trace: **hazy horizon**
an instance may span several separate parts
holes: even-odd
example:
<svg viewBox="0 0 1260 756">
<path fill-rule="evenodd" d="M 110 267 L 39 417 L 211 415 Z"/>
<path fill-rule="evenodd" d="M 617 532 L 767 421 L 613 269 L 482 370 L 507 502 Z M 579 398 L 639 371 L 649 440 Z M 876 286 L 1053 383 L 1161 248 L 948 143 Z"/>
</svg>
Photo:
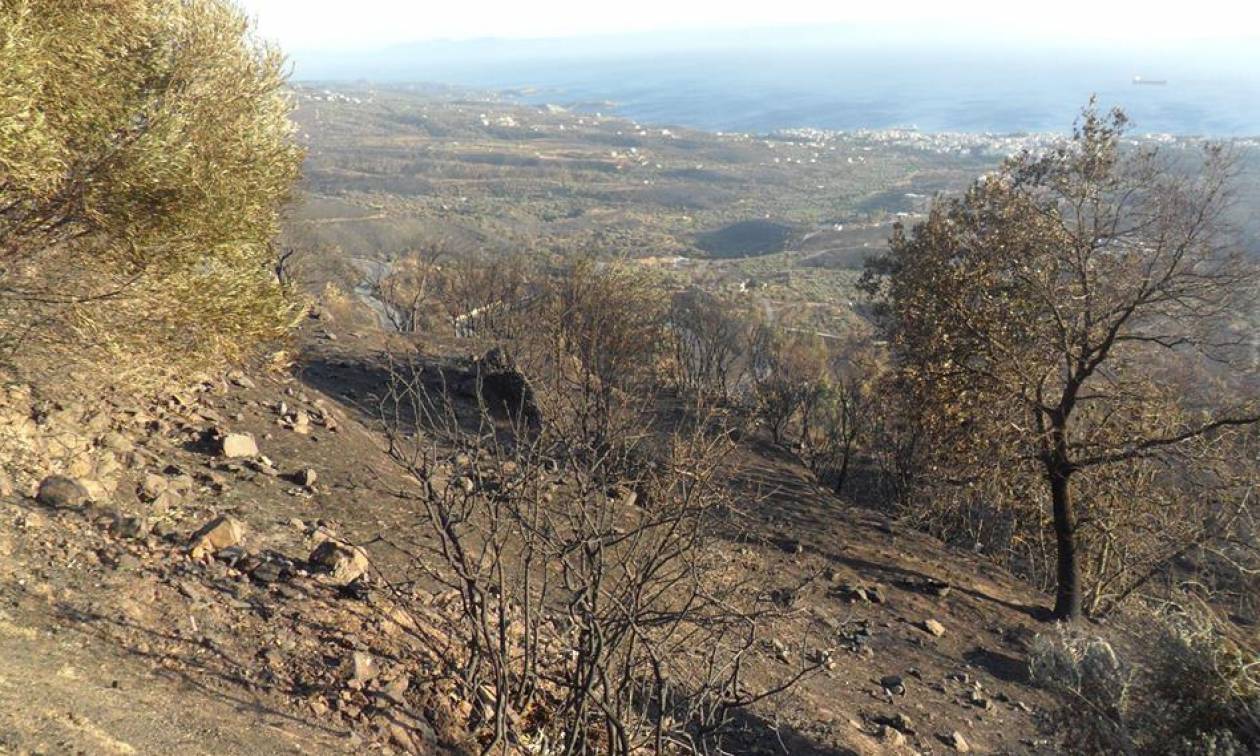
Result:
<svg viewBox="0 0 1260 756">
<path fill-rule="evenodd" d="M 536 101 L 579 106 L 589 102 L 645 122 L 720 130 L 770 130 L 800 127 L 848 129 L 913 126 L 930 130 L 987 131 L 1060 130 L 1070 125 L 1070 116 L 1092 93 L 1133 112 L 1137 128 L 1155 132 L 1225 136 L 1260 136 L 1260 9 L 1229 10 L 1221 0 L 1204 0 L 1190 16 L 1179 6 L 1059 2 L 1052 13 L 1043 8 L 1013 7 L 990 0 L 962 0 L 948 5 L 910 0 L 893 7 L 846 8 L 808 1 L 786 7 L 693 1 L 640 0 L 632 14 L 568 0 L 550 0 L 527 7 L 500 2 L 421 9 L 395 0 L 360 0 L 353 15 L 325 0 L 242 0 L 243 7 L 256 15 L 261 36 L 278 41 L 292 60 L 294 80 L 448 84 L 476 89 L 537 91 Z M 1168 87 L 1133 87 L 1133 76 L 1170 80 Z"/>
<path fill-rule="evenodd" d="M 990 0 L 957 0 L 944 4 L 930 0 L 903 0 L 898 4 L 854 6 L 811 0 L 784 5 L 706 0 L 639 0 L 631 7 L 608 6 L 577 0 L 547 0 L 526 4 L 502 0 L 489 0 L 476 4 L 417 4 L 403 0 L 359 0 L 350 14 L 341 0 L 237 0 L 258 22 L 260 33 L 292 51 L 366 51 L 435 40 L 550 39 L 626 34 L 750 30 L 772 31 L 792 27 L 861 27 L 906 32 L 926 44 L 962 39 L 977 45 L 1016 40 L 1032 43 L 1114 45 L 1130 48 L 1158 47 L 1169 42 L 1207 44 L 1224 41 L 1260 41 L 1260 7 L 1244 7 L 1231 0 L 1200 0 L 1188 14 L 1183 3 L 1155 2 L 1098 3 L 1091 0 L 1060 0 L 1051 7 Z"/>
</svg>

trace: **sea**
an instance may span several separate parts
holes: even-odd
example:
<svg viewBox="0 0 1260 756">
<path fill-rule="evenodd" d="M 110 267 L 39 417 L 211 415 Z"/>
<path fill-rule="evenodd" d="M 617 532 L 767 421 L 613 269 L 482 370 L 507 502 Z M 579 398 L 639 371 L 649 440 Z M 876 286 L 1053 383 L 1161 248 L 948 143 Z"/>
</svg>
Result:
<svg viewBox="0 0 1260 756">
<path fill-rule="evenodd" d="M 1194 47 L 1176 50 L 1034 49 L 954 46 L 927 50 L 908 44 L 851 48 L 844 45 L 729 49 L 626 51 L 603 54 L 591 46 L 552 55 L 535 48 L 516 48 L 501 55 L 488 43 L 478 46 L 394 49 L 379 55 L 328 61 L 305 67 L 316 79 L 349 78 L 440 83 L 501 91 L 530 104 L 550 104 L 619 115 L 652 125 L 674 125 L 713 131 L 766 133 L 781 129 L 810 128 L 840 130 L 909 128 L 932 132 L 1000 133 L 1065 132 L 1091 96 L 1103 107 L 1121 106 L 1130 118 L 1134 133 L 1215 137 L 1260 137 L 1260 47 L 1237 46 L 1225 55 Z"/>
</svg>

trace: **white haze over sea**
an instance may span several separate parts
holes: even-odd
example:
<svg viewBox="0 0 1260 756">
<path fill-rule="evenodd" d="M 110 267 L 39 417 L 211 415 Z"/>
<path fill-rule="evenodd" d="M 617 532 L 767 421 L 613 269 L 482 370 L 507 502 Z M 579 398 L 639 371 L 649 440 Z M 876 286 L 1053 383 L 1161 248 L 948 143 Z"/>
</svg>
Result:
<svg viewBox="0 0 1260 756">
<path fill-rule="evenodd" d="M 418 43 L 371 52 L 295 54 L 297 79 L 310 81 L 355 80 L 438 83 L 510 91 L 523 100 L 611 112 L 650 124 L 687 126 L 715 131 L 767 132 L 784 128 L 857 129 L 913 128 L 936 132 L 1064 132 L 1088 97 L 1097 95 L 1101 105 L 1124 107 L 1138 132 L 1221 137 L 1260 137 L 1260 48 L 1247 41 L 1113 46 L 951 43 L 926 45 L 896 34 L 796 29 L 768 32 L 681 33 L 578 38 L 567 40 L 482 40 Z M 1167 82 L 1161 85 L 1134 85 L 1134 76 Z"/>
</svg>

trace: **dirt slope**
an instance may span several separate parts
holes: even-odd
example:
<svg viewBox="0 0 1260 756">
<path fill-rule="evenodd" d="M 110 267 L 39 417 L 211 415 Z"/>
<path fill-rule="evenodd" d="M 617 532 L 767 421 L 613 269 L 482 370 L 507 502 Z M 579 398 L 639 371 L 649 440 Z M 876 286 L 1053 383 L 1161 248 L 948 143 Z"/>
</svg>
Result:
<svg viewBox="0 0 1260 756">
<path fill-rule="evenodd" d="M 242 694 L 235 697 L 207 690 L 194 679 L 153 667 L 105 642 L 67 628 L 51 625 L 48 615 L 6 612 L 0 614 L 0 731 L 0 753 L 171 754 L 216 754 L 221 753 L 290 754 L 344 751 L 344 739 Z"/>
<path fill-rule="evenodd" d="M 50 509 L 17 492 L 0 500 L 0 753 L 232 753 L 445 752 L 458 748 L 458 703 L 443 699 L 422 633 L 384 620 L 393 609 L 381 591 L 352 596 L 328 582 L 306 558 L 314 544 L 330 535 L 362 544 L 381 571 L 395 569 L 398 557 L 371 540 L 381 533 L 416 528 L 418 515 L 392 494 L 398 484 L 360 407 L 383 380 L 373 341 L 344 334 L 333 342 L 312 333 L 302 361 L 290 375 L 262 373 L 214 380 L 136 408 L 122 401 L 109 407 L 113 431 L 131 440 L 117 494 L 93 506 Z M 781 640 L 834 648 L 830 668 L 756 716 L 767 735 L 757 750 L 794 753 L 949 753 L 964 739 L 974 753 L 1049 753 L 1037 722 L 1052 702 L 1027 684 L 1024 657 L 1029 640 L 1044 628 L 1035 609 L 1047 600 L 984 562 L 833 497 L 783 451 L 749 442 L 737 460 L 747 503 L 727 542 L 730 569 L 756 575 L 792 605 L 797 619 Z M 227 514 L 245 524 L 246 540 L 225 558 L 193 561 L 186 552 L 189 533 L 215 516 Z M 252 433 L 267 460 L 223 460 L 211 439 L 215 429 Z M 173 494 L 155 499 L 143 487 L 146 475 L 162 478 Z M 769 649 L 758 663 L 769 675 L 778 663 Z M 312 486 L 296 482 L 306 468 L 318 473 Z M 355 666 L 364 653 L 373 659 L 369 676 Z M 445 359 L 457 367 L 461 355 L 449 347 Z"/>
</svg>

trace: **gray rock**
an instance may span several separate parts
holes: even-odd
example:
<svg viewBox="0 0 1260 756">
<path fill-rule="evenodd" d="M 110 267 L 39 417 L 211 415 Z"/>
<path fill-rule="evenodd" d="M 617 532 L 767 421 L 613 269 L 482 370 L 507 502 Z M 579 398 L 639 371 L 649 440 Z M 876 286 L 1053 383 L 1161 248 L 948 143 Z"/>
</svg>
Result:
<svg viewBox="0 0 1260 756">
<path fill-rule="evenodd" d="M 934 619 L 927 619 L 922 622 L 921 626 L 923 630 L 934 636 L 939 637 L 943 636 L 946 631 L 945 627 L 938 621 Z"/>
<path fill-rule="evenodd" d="M 350 663 L 351 680 L 361 685 L 368 682 L 377 676 L 380 670 L 376 664 L 374 658 L 368 653 L 361 651 L 355 651 L 352 655 Z"/>
<path fill-rule="evenodd" d="M 900 712 L 892 716 L 884 719 L 883 723 L 907 735 L 913 735 L 915 732 L 912 719 L 907 715 Z"/>
<path fill-rule="evenodd" d="M 252 457 L 257 456 L 259 452 L 257 444 L 252 435 L 244 433 L 229 433 L 223 436 L 220 449 L 222 456 L 231 459 Z"/>
<path fill-rule="evenodd" d="M 100 440 L 101 445 L 110 450 L 119 453 L 128 453 L 134 451 L 135 447 L 133 442 L 126 436 L 116 431 L 112 431 L 103 435 Z"/>
<path fill-rule="evenodd" d="M 140 495 L 147 501 L 152 501 L 158 498 L 162 493 L 166 491 L 169 485 L 167 480 L 164 476 L 152 473 L 146 473 L 141 482 L 139 488 Z"/>
<path fill-rule="evenodd" d="M 313 550 L 308 559 L 311 564 L 321 568 L 335 585 L 348 585 L 366 574 L 371 564 L 362 548 L 346 543 L 330 539 L 322 542 Z"/>
<path fill-rule="evenodd" d="M 195 559 L 213 555 L 224 549 L 238 545 L 244 538 L 244 524 L 235 519 L 227 516 L 220 516 L 207 523 L 190 537 L 190 555 Z"/>
<path fill-rule="evenodd" d="M 196 481 L 191 475 L 176 468 L 177 472 L 172 473 L 168 470 L 171 476 L 168 480 L 169 489 L 182 494 L 191 491 L 196 485 Z"/>
<path fill-rule="evenodd" d="M 124 552 L 115 560 L 114 569 L 121 572 L 133 572 L 139 570 L 141 566 L 140 560 L 132 554 Z"/>
<path fill-rule="evenodd" d="M 885 724 L 880 726 L 879 735 L 880 742 L 884 745 L 893 748 L 897 748 L 905 746 L 906 742 L 906 737 L 901 731 L 889 725 Z"/>
<path fill-rule="evenodd" d="M 39 485 L 36 497 L 37 501 L 46 506 L 56 508 L 81 507 L 87 505 L 90 500 L 90 495 L 87 489 L 78 481 L 69 477 L 58 475 L 52 475 L 43 479 Z"/>
<path fill-rule="evenodd" d="M 954 731 L 948 735 L 942 737 L 943 741 L 957 752 L 966 753 L 971 751 L 970 746 L 962 734 L 958 731 Z"/>
<path fill-rule="evenodd" d="M 157 496 L 150 504 L 151 512 L 156 515 L 162 515 L 181 503 L 181 498 L 178 494 L 171 490 L 166 490 Z"/>
<path fill-rule="evenodd" d="M 776 658 L 780 661 L 786 663 L 790 662 L 791 659 L 788 647 L 779 638 L 773 638 L 771 641 L 771 645 L 775 653 Z"/>
<path fill-rule="evenodd" d="M 272 584 L 277 583 L 283 580 L 285 570 L 283 566 L 277 562 L 268 560 L 260 563 L 250 571 L 250 575 L 259 582 L 265 584 Z"/>
<path fill-rule="evenodd" d="M 898 695 L 905 695 L 906 691 L 902 677 L 898 675 L 886 675 L 880 679 L 880 685 L 891 694 Z"/>
<path fill-rule="evenodd" d="M 145 518 L 134 516 L 126 516 L 117 521 L 115 529 L 116 534 L 120 537 L 130 539 L 144 539 L 149 533 L 151 528 L 149 523 Z"/>
</svg>

